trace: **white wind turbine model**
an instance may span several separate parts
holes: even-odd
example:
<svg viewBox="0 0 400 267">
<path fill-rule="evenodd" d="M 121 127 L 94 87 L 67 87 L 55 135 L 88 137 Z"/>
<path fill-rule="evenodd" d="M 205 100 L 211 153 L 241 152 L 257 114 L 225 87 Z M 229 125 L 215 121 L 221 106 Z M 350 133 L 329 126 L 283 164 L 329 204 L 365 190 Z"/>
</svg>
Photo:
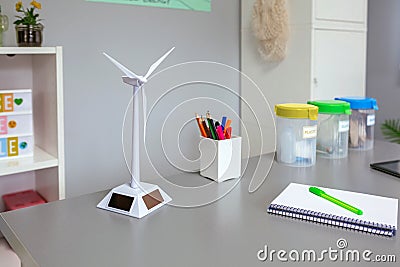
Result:
<svg viewBox="0 0 400 267">
<path fill-rule="evenodd" d="M 105 53 L 102 53 L 125 74 L 122 78 L 124 82 L 133 86 L 133 108 L 132 141 L 132 156 L 131 179 L 130 185 L 127 183 L 112 189 L 97 206 L 99 208 L 126 215 L 138 218 L 143 217 L 172 200 L 161 188 L 156 185 L 145 183 L 140 181 L 140 161 L 139 148 L 140 142 L 139 133 L 140 129 L 139 124 L 139 98 L 137 95 L 150 76 L 156 69 L 175 48 L 175 46 L 153 64 L 151 66 L 145 76 L 140 76 L 135 74 L 120 63 Z"/>
</svg>

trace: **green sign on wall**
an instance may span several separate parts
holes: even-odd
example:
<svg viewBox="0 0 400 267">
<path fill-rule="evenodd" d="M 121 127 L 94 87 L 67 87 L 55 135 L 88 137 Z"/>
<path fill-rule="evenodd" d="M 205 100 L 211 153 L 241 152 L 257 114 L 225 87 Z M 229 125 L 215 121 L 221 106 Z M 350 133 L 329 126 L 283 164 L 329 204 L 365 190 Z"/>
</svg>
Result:
<svg viewBox="0 0 400 267">
<path fill-rule="evenodd" d="M 85 0 L 91 2 L 103 2 L 121 4 L 127 4 L 143 6 L 158 7 L 167 8 L 184 9 L 189 10 L 211 12 L 211 0 Z"/>
</svg>

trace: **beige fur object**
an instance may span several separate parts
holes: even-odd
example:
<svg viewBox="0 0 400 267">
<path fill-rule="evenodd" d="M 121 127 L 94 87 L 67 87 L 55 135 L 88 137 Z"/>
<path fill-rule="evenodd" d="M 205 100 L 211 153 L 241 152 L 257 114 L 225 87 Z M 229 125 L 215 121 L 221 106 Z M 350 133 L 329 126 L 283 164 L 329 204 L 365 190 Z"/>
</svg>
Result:
<svg viewBox="0 0 400 267">
<path fill-rule="evenodd" d="M 259 42 L 259 52 L 265 60 L 272 62 L 282 61 L 286 56 L 286 49 L 289 35 L 288 16 L 286 5 L 286 0 L 256 0 L 253 9 L 253 16 L 252 25 L 254 33 Z"/>
</svg>

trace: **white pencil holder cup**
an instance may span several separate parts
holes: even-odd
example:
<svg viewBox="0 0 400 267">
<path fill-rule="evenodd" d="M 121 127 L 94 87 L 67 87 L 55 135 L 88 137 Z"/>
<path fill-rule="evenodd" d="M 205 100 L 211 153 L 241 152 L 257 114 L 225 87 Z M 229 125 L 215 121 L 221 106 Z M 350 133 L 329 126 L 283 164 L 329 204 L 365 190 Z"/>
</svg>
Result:
<svg viewBox="0 0 400 267">
<path fill-rule="evenodd" d="M 211 179 L 219 183 L 229 179 L 241 178 L 241 142 L 242 138 L 239 136 L 232 136 L 232 138 L 224 140 L 215 140 L 208 138 L 201 137 L 199 148 L 201 153 L 200 160 L 200 175 Z"/>
</svg>

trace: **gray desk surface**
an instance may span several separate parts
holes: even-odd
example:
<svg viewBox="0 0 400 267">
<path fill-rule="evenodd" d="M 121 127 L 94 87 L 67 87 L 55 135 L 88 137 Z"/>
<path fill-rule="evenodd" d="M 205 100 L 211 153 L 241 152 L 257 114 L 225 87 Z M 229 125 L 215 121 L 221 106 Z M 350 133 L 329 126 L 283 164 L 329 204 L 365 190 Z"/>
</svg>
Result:
<svg viewBox="0 0 400 267">
<path fill-rule="evenodd" d="M 384 142 L 377 142 L 373 151 L 361 152 L 351 151 L 348 159 L 336 160 L 327 160 L 318 158 L 317 165 L 310 168 L 292 168 L 274 164 L 266 182 L 254 193 L 248 193 L 249 177 L 246 173 L 240 183 L 225 197 L 211 204 L 196 208 L 181 208 L 166 206 L 139 220 L 97 209 L 96 205 L 108 192 L 100 192 L 21 210 L 1 214 L 0 229 L 27 266 L 59 267 L 100 266 L 260 266 L 283 264 L 275 257 L 272 263 L 269 258 L 264 262 L 257 260 L 257 252 L 267 244 L 269 250 L 298 250 L 313 249 L 318 253 L 325 249 L 338 249 L 336 243 L 339 238 L 347 239 L 348 249 L 363 251 L 369 248 L 374 254 L 395 255 L 400 262 L 400 237 L 385 238 L 342 229 L 269 215 L 266 212 L 267 205 L 291 182 L 297 182 L 399 198 L 400 194 L 400 179 L 369 169 L 369 163 L 400 158 L 400 146 Z M 366 265 L 362 260 L 359 264 L 331 260 L 326 256 L 324 265 L 342 264 L 351 265 Z M 195 174 L 181 174 L 175 179 L 204 179 Z M 314 265 L 307 262 L 295 262 L 288 261 L 297 266 L 305 266 Z M 251 161 L 247 169 L 254 168 L 255 162 Z M 386 263 L 382 266 L 391 266 L 395 263 Z"/>
</svg>

